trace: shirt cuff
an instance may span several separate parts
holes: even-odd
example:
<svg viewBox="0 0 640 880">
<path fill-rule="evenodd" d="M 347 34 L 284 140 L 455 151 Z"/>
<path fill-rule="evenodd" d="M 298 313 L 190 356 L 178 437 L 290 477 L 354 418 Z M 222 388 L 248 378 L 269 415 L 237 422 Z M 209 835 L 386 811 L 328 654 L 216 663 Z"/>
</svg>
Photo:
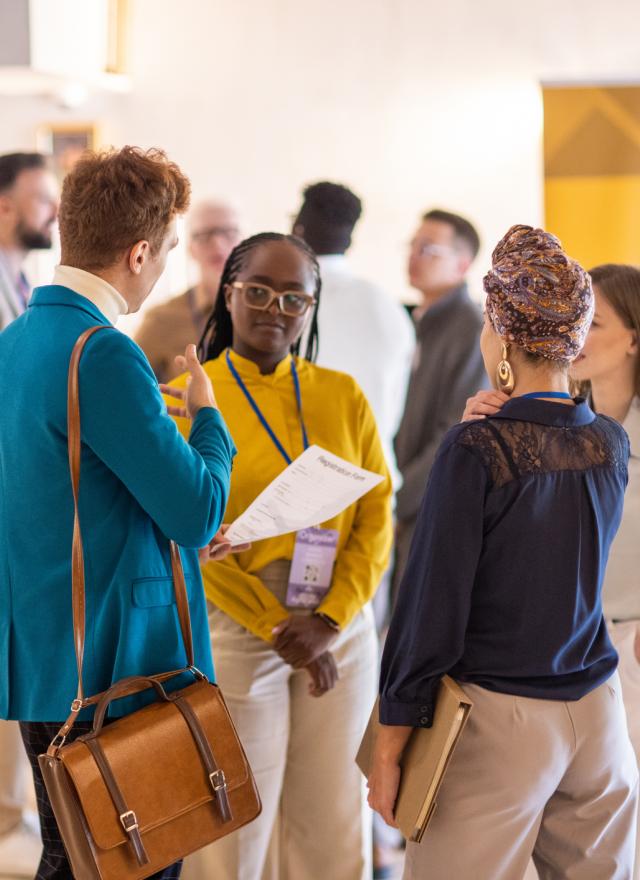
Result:
<svg viewBox="0 0 640 880">
<path fill-rule="evenodd" d="M 272 631 L 278 624 L 289 618 L 290 614 L 282 605 L 278 604 L 277 606 L 270 609 L 255 620 L 255 624 L 249 627 L 259 638 L 271 643 L 274 639 Z"/>
<path fill-rule="evenodd" d="M 334 592 L 333 586 L 329 593 L 317 607 L 316 612 L 325 614 L 335 621 L 341 631 L 346 628 L 361 609 L 362 605 L 359 605 L 350 598 L 341 597 L 339 591 Z"/>
<path fill-rule="evenodd" d="M 192 421 L 192 431 L 202 424 L 212 420 L 219 426 L 227 430 L 223 417 L 219 410 L 213 407 L 201 407 Z"/>
<path fill-rule="evenodd" d="M 328 600 L 324 600 L 313 610 L 317 613 L 326 615 L 336 622 L 341 631 L 351 620 L 346 618 L 343 607 L 340 607 L 340 603 Z"/>
<path fill-rule="evenodd" d="M 393 726 L 408 726 L 416 728 L 429 728 L 433 725 L 434 706 L 431 701 L 425 701 L 421 703 L 403 703 L 392 701 L 381 695 L 379 706 L 379 719 L 382 724 Z"/>
<path fill-rule="evenodd" d="M 189 434 L 188 441 L 190 445 L 200 432 L 201 428 L 213 424 L 222 434 L 227 446 L 227 450 L 231 460 L 237 454 L 237 450 L 220 410 L 213 407 L 202 407 L 198 412 L 192 422 Z"/>
</svg>

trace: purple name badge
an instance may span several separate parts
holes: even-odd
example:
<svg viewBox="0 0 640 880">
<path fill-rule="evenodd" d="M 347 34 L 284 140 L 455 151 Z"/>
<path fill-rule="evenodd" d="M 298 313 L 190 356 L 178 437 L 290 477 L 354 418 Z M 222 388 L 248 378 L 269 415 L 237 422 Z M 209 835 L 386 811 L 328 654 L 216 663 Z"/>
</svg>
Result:
<svg viewBox="0 0 640 880">
<path fill-rule="evenodd" d="M 339 530 L 314 528 L 307 528 L 297 533 L 285 604 L 289 607 L 308 608 L 312 609 L 317 607 L 330 588 L 337 549 Z"/>
</svg>

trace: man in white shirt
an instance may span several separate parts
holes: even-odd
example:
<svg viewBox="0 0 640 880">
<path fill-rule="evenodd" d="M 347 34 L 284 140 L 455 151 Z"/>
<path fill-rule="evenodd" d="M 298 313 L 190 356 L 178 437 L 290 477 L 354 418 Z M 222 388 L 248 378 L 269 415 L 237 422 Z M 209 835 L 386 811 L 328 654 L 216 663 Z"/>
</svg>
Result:
<svg viewBox="0 0 640 880">
<path fill-rule="evenodd" d="M 354 227 L 361 215 L 362 207 L 360 199 L 346 187 L 331 182 L 320 182 L 307 187 L 303 194 L 303 203 L 293 225 L 293 233 L 305 240 L 318 256 L 321 270 L 322 289 L 318 314 L 319 340 L 318 365 L 353 375 L 364 392 L 374 412 L 385 455 L 397 489 L 401 483 L 393 449 L 393 439 L 401 421 L 415 343 L 415 335 L 412 321 L 403 306 L 375 284 L 354 274 L 346 257 Z"/>
<path fill-rule="evenodd" d="M 293 225 L 293 233 L 304 239 L 315 252 L 320 263 L 322 286 L 318 313 L 319 345 L 317 360 L 318 365 L 351 374 L 363 390 L 374 412 L 383 448 L 396 491 L 400 488 L 401 478 L 396 462 L 393 441 L 401 421 L 416 340 L 413 322 L 402 305 L 375 284 L 354 274 L 346 257 L 354 228 L 362 213 L 362 202 L 352 191 L 341 185 L 329 182 L 320 182 L 309 186 L 303 191 L 303 203 Z M 390 857 L 389 850 L 399 842 L 387 833 L 383 822 L 374 820 L 374 876 L 386 876 L 390 867 L 385 863 Z M 378 630 L 382 629 L 386 621 L 389 605 L 390 577 L 388 572 L 378 590 L 373 604 Z"/>
<path fill-rule="evenodd" d="M 13 153 L 0 156 L 0 331 L 26 310 L 31 290 L 23 270 L 24 263 L 30 251 L 50 248 L 52 244 L 52 229 L 57 216 L 58 194 L 55 178 L 48 169 L 45 156 L 35 153 Z M 33 877 L 39 860 L 41 847 L 37 817 L 25 809 L 30 771 L 17 723 L 0 720 L 0 874 L 15 877 Z"/>
</svg>

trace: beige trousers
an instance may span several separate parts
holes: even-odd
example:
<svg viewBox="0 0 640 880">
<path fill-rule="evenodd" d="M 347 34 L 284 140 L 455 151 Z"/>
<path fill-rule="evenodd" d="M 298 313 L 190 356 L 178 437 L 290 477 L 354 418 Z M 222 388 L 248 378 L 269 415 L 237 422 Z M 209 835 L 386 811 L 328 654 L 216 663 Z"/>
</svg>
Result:
<svg viewBox="0 0 640 880">
<path fill-rule="evenodd" d="M 30 774 L 30 770 L 17 722 L 0 720 L 0 836 L 9 833 L 20 823 L 27 798 L 27 784 Z"/>
<path fill-rule="evenodd" d="M 182 880 L 368 880 L 371 876 L 371 814 L 366 804 L 364 781 L 355 764 L 355 756 L 375 698 L 377 675 L 377 642 L 371 609 L 367 605 L 331 647 L 340 674 L 335 688 L 318 699 L 308 694 L 309 674 L 304 670 L 295 671 L 281 660 L 270 645 L 257 638 L 216 608 L 211 611 L 210 620 L 216 676 L 251 764 L 263 804 L 262 815 L 250 825 L 185 859 Z M 262 579 L 282 601 L 286 584 L 282 576 L 289 567 L 274 564 L 260 574 Z"/>
<path fill-rule="evenodd" d="M 619 665 L 618 669 L 622 687 L 622 694 L 626 711 L 630 738 L 638 761 L 640 764 L 640 663 L 636 656 L 634 646 L 636 635 L 640 630 L 640 620 L 617 623 L 609 622 L 608 627 L 611 639 L 619 655 Z M 633 880 L 640 880 L 640 813 L 639 815 L 636 848 L 636 859 Z"/>
<path fill-rule="evenodd" d="M 631 880 L 634 856 L 638 787 L 638 770 L 627 732 L 618 674 L 579 701 L 570 702 L 530 699 L 491 692 L 476 685 L 463 685 L 475 703 L 468 724 L 445 777 L 434 817 L 421 844 L 408 843 L 404 880 L 522 880 L 532 855 L 541 880 Z"/>
</svg>

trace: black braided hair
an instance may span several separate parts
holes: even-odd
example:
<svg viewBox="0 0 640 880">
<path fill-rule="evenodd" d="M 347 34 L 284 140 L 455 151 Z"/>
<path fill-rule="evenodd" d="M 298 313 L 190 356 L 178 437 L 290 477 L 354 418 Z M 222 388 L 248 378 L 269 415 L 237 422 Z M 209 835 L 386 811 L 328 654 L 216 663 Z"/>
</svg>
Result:
<svg viewBox="0 0 640 880">
<path fill-rule="evenodd" d="M 267 232 L 255 235 L 240 242 L 231 252 L 225 264 L 220 283 L 215 304 L 207 322 L 198 346 L 198 356 L 202 362 L 217 358 L 232 342 L 233 328 L 230 314 L 226 306 L 224 293 L 227 286 L 233 283 L 245 264 L 248 256 L 260 245 L 271 242 L 287 242 L 293 245 L 307 257 L 313 269 L 315 281 L 315 289 L 314 294 L 316 301 L 313 311 L 304 357 L 310 361 L 314 362 L 318 351 L 318 329 L 317 316 L 321 287 L 320 269 L 315 253 L 303 240 L 295 236 L 271 232 Z M 299 355 L 300 337 L 291 347 L 292 354 Z"/>
</svg>

